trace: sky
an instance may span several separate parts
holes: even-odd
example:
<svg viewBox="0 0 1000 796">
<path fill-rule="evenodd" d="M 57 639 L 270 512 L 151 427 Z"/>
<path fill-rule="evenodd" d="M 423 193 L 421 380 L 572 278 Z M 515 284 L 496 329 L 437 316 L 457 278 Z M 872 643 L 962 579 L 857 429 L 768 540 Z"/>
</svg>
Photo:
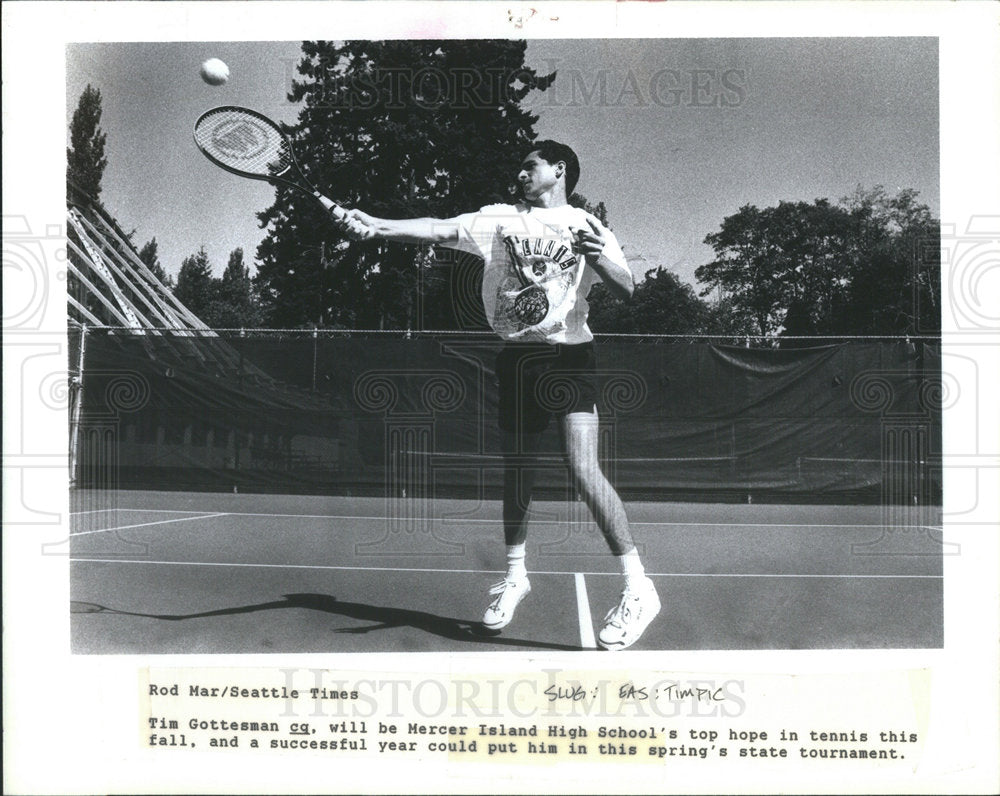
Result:
<svg viewBox="0 0 1000 796">
<path fill-rule="evenodd" d="M 858 187 L 915 188 L 936 215 L 939 211 L 938 73 L 937 44 L 932 38 L 867 38 L 623 39 L 530 40 L 525 62 L 543 74 L 558 73 L 552 88 L 531 95 L 525 104 L 538 116 L 538 136 L 565 141 L 577 150 L 583 169 L 577 191 L 608 206 L 610 223 L 639 279 L 650 268 L 665 267 L 695 286 L 695 269 L 713 258 L 703 239 L 743 205 L 770 206 L 781 200 L 841 199 Z M 140 245 L 155 236 L 166 272 L 176 274 L 183 258 L 203 247 L 220 275 L 233 248 L 243 247 L 249 264 L 263 235 L 254 215 L 271 203 L 271 186 L 229 175 L 208 162 L 193 145 L 191 130 L 197 115 L 214 105 L 242 104 L 284 121 L 295 122 L 298 110 L 286 97 L 300 54 L 300 41 L 70 44 L 66 49 L 67 125 L 80 94 L 88 83 L 102 91 L 108 162 L 101 199 Z M 198 77 L 199 64 L 208 57 L 222 58 L 231 69 L 229 83 L 211 88 Z"/>
</svg>

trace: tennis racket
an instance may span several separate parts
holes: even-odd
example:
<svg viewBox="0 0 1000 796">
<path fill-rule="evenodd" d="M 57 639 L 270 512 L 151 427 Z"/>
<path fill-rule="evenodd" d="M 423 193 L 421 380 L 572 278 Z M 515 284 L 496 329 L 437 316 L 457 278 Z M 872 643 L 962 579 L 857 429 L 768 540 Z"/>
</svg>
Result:
<svg viewBox="0 0 1000 796">
<path fill-rule="evenodd" d="M 200 116 L 194 125 L 194 140 L 201 152 L 216 165 L 236 175 L 291 187 L 313 196 L 324 208 L 339 220 L 345 219 L 346 211 L 315 189 L 306 179 L 296 161 L 290 140 L 274 121 L 255 111 L 237 106 L 220 106 L 207 111 Z"/>
</svg>

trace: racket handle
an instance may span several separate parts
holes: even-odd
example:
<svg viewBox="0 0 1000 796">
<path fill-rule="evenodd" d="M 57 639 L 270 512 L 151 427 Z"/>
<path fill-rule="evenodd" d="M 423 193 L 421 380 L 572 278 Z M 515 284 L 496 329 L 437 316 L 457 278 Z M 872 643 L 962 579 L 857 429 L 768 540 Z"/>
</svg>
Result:
<svg viewBox="0 0 1000 796">
<path fill-rule="evenodd" d="M 314 191 L 313 194 L 322 205 L 338 220 L 343 220 L 346 216 L 346 211 L 334 202 L 317 191 Z"/>
</svg>

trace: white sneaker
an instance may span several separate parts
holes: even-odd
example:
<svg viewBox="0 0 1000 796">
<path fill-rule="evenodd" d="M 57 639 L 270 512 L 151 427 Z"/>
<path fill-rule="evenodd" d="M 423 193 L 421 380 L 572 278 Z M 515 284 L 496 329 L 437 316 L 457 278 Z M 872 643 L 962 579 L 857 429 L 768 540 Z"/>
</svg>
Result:
<svg viewBox="0 0 1000 796">
<path fill-rule="evenodd" d="M 513 618 L 515 610 L 519 603 L 531 590 L 530 581 L 524 577 L 516 580 L 506 578 L 490 587 L 489 594 L 495 596 L 485 612 L 482 623 L 487 629 L 494 630 L 502 629 L 510 623 Z"/>
<path fill-rule="evenodd" d="M 626 587 L 623 591 L 618 605 L 609 612 L 605 618 L 605 623 L 599 634 L 598 641 L 601 647 L 608 650 L 619 650 L 627 648 L 636 642 L 661 609 L 661 604 L 652 581 L 648 577 L 643 579 L 640 586 Z"/>
</svg>

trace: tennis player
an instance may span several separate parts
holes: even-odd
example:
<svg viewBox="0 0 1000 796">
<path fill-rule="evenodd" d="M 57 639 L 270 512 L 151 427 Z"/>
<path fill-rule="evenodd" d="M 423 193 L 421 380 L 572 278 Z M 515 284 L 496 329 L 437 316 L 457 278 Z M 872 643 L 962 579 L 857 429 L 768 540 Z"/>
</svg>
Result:
<svg viewBox="0 0 1000 796">
<path fill-rule="evenodd" d="M 521 201 L 515 204 L 496 204 L 450 219 L 425 218 L 394 220 L 375 218 L 354 208 L 338 226 L 351 238 L 446 246 L 474 254 L 484 260 L 482 298 L 491 328 L 506 342 L 496 362 L 504 459 L 503 522 L 507 553 L 507 574 L 492 588 L 482 625 L 495 631 L 509 625 L 520 602 L 531 590 L 525 562 L 528 508 L 531 500 L 540 435 L 556 417 L 572 482 L 594 517 L 625 577 L 620 602 L 608 612 L 597 641 L 604 649 L 617 650 L 633 645 L 660 610 L 660 601 L 636 551 L 622 502 L 599 466 L 596 370 L 593 336 L 587 325 L 587 292 L 600 279 L 615 297 L 630 298 L 634 288 L 631 272 L 615 236 L 592 215 L 567 203 L 581 173 L 577 156 L 567 144 L 541 140 L 523 160 L 517 177 Z"/>
</svg>

